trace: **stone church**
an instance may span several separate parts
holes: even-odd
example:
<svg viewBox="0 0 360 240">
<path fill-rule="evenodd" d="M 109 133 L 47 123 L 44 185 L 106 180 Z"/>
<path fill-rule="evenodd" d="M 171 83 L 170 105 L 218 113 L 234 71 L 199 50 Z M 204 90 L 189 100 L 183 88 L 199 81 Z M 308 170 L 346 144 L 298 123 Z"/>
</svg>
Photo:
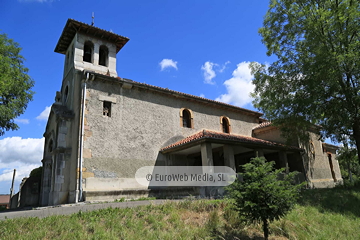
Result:
<svg viewBox="0 0 360 240">
<path fill-rule="evenodd" d="M 198 190 L 194 188 L 173 189 L 169 188 L 157 189 L 140 185 L 134 178 L 136 170 L 144 166 L 228 166 L 239 172 L 243 171 L 241 166 L 256 156 L 264 156 L 267 160 L 276 162 L 276 167 L 299 172 L 299 178 L 307 181 L 310 187 L 331 187 L 342 181 L 336 154 L 337 147 L 321 142 L 316 129 L 310 130 L 311 141 L 307 144 L 295 143 L 291 146 L 287 146 L 279 130 L 261 117 L 261 113 L 208 99 L 138 82 L 128 79 L 118 77 L 116 69 L 116 55 L 130 39 L 105 30 L 70 19 L 66 24 L 54 51 L 65 56 L 63 77 L 61 89 L 56 94 L 55 101 L 52 105 L 44 136 L 45 140 L 43 159 L 43 169 L 40 199 L 40 205 L 53 205 L 93 200 L 103 200 L 149 196 L 188 194 L 196 195 Z"/>
</svg>

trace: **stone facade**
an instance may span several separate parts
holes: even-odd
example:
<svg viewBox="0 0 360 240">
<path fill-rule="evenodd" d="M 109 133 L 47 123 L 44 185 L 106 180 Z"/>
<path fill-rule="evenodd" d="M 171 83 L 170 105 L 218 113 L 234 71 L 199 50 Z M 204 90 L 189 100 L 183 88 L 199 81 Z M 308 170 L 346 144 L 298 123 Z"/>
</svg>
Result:
<svg viewBox="0 0 360 240">
<path fill-rule="evenodd" d="M 310 136 L 316 152 L 311 152 L 310 147 L 295 143 L 291 146 L 287 146 L 278 129 L 268 125 L 259 129 L 259 124 L 264 121 L 260 113 L 207 99 L 149 85 L 117 77 L 116 64 L 116 53 L 128 42 L 127 38 L 69 19 L 54 51 L 65 54 L 64 74 L 61 91 L 56 94 L 55 102 L 52 106 L 45 133 L 45 144 L 43 161 L 43 175 L 40 200 L 41 205 L 53 205 L 88 200 L 98 200 L 134 197 L 165 194 L 190 193 L 185 189 L 178 190 L 168 189 L 163 191 L 139 185 L 134 178 L 136 170 L 144 166 L 187 166 L 226 165 L 241 172 L 241 166 L 255 156 L 264 156 L 268 159 L 276 161 L 277 167 L 284 167 L 289 171 L 295 170 L 314 187 L 330 187 L 342 180 L 336 159 L 336 148 L 330 145 L 323 145 L 316 137 L 315 133 Z M 197 189 L 190 190 L 199 194 Z"/>
</svg>

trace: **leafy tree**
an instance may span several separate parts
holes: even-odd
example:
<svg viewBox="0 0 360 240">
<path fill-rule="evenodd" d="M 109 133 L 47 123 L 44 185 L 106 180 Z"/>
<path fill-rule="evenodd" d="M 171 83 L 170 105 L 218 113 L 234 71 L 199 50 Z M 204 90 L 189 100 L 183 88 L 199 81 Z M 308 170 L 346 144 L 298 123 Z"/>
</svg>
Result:
<svg viewBox="0 0 360 240">
<path fill-rule="evenodd" d="M 234 207 L 238 214 L 247 221 L 252 222 L 261 222 L 263 226 L 263 230 L 265 239 L 268 239 L 269 232 L 268 227 L 270 222 L 279 219 L 292 209 L 299 195 L 299 191 L 303 184 L 296 185 L 292 185 L 296 172 L 285 175 L 283 180 L 279 180 L 279 176 L 285 169 L 274 170 L 274 166 L 275 162 L 266 162 L 266 158 L 260 157 L 262 158 L 253 158 L 249 163 L 244 165 L 243 181 L 237 180 L 227 188 L 229 195 L 233 200 Z"/>
<path fill-rule="evenodd" d="M 342 142 L 346 136 L 356 141 L 357 151 L 360 151 L 360 46 L 360 1 L 348 0 L 271 0 L 269 9 L 265 17 L 263 27 L 258 30 L 267 49 L 267 54 L 276 56 L 277 60 L 269 65 L 252 63 L 251 67 L 254 74 L 255 89 L 253 94 L 255 98 L 254 105 L 266 114 L 264 115 L 275 124 L 281 127 L 287 137 L 300 135 L 305 136 L 306 131 L 312 123 L 322 125 L 322 135 L 335 141 Z"/>
<path fill-rule="evenodd" d="M 25 60 L 20 54 L 20 49 L 19 44 L 10 39 L 8 39 L 6 34 L 0 34 L 0 136 L 6 133 L 4 131 L 16 130 L 20 127 L 14 122 L 14 119 L 22 114 L 25 110 L 29 101 L 31 101 L 34 93 L 30 89 L 33 87 L 34 83 L 28 74 L 28 69 L 23 66 L 23 61 Z"/>
<path fill-rule="evenodd" d="M 360 165 L 358 161 L 357 160 L 358 158 L 356 149 L 351 147 L 347 144 L 345 143 L 343 147 L 339 149 L 337 155 L 337 159 L 339 162 L 340 168 L 342 171 L 342 175 L 344 179 L 348 177 L 351 184 L 353 184 L 354 183 L 353 178 L 358 176 L 360 172 Z"/>
</svg>

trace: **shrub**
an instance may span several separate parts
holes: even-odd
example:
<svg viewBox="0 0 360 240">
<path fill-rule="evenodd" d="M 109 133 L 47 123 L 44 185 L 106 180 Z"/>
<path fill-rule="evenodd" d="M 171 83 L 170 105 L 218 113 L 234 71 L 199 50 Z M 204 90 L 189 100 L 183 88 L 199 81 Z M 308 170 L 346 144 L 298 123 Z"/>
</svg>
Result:
<svg viewBox="0 0 360 240">
<path fill-rule="evenodd" d="M 284 171 L 284 169 L 274 170 L 274 166 L 275 162 L 266 162 L 266 158 L 260 157 L 262 158 L 253 158 L 250 163 L 244 165 L 243 181 L 237 180 L 227 188 L 229 195 L 233 200 L 233 207 L 238 213 L 240 218 L 243 218 L 247 221 L 253 223 L 260 222 L 263 226 L 263 230 L 265 239 L 268 239 L 269 232 L 268 229 L 269 222 L 279 219 L 292 209 L 299 195 L 300 188 L 305 184 L 294 185 L 293 183 L 296 172 L 286 174 L 282 180 L 278 180 L 278 175 Z"/>
</svg>

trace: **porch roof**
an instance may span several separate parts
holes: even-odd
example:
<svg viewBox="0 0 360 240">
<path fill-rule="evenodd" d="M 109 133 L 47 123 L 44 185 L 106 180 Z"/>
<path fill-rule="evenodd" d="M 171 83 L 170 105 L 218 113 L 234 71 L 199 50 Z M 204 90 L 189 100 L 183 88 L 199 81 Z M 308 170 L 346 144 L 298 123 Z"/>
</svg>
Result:
<svg viewBox="0 0 360 240">
<path fill-rule="evenodd" d="M 174 143 L 162 148 L 160 151 L 164 153 L 168 153 L 196 145 L 202 142 L 207 141 L 218 143 L 235 144 L 240 144 L 246 146 L 250 146 L 255 148 L 259 148 L 264 147 L 262 148 L 279 149 L 284 149 L 298 151 L 302 151 L 303 149 L 292 146 L 288 146 L 280 143 L 264 140 L 248 136 L 238 135 L 206 130 L 205 129 L 201 131 L 187 137 Z"/>
</svg>

